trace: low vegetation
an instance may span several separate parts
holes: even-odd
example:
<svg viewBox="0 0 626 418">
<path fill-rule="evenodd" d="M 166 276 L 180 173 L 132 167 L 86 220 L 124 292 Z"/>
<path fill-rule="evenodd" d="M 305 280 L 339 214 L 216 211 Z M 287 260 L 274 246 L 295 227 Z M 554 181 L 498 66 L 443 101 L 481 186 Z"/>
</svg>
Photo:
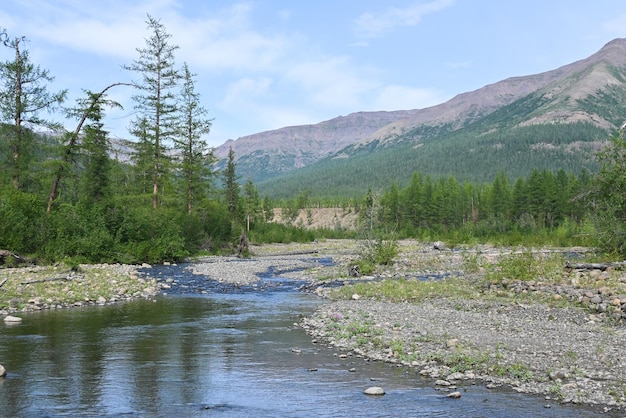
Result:
<svg viewBox="0 0 626 418">
<path fill-rule="evenodd" d="M 140 277 L 133 267 L 117 265 L 97 265 L 69 266 L 60 264 L 53 266 L 21 268 L 6 268 L 2 270 L 2 277 L 0 289 L 0 311 L 17 311 L 62 308 L 69 306 L 78 306 L 88 304 L 102 304 L 140 297 L 150 297 L 159 292 L 155 280 Z"/>
</svg>

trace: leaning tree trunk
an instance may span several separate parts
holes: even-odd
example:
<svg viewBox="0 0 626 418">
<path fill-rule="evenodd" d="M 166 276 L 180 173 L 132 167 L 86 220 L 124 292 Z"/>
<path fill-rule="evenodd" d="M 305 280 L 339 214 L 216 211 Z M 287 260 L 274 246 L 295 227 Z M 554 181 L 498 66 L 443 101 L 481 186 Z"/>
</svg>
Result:
<svg viewBox="0 0 626 418">
<path fill-rule="evenodd" d="M 95 96 L 87 110 L 83 114 L 75 130 L 71 135 L 63 156 L 63 162 L 59 167 L 56 174 L 52 187 L 47 208 L 46 213 L 50 214 L 54 201 L 57 195 L 61 177 L 72 153 L 78 139 L 78 137 L 83 125 L 103 95 L 110 89 L 116 86 L 123 85 L 132 86 L 131 84 L 125 83 L 115 83 L 108 86 Z"/>
</svg>

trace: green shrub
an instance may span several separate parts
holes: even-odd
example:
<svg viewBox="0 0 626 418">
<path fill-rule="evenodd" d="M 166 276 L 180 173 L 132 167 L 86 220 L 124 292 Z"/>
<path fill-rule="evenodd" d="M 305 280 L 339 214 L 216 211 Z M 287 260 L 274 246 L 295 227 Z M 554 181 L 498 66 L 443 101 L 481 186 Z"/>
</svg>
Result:
<svg viewBox="0 0 626 418">
<path fill-rule="evenodd" d="M 388 265 L 392 264 L 394 259 L 399 253 L 398 245 L 396 240 L 385 240 L 379 239 L 376 241 L 369 240 L 363 241 L 359 259 L 353 263 L 360 267 L 359 268 L 360 274 L 368 275 L 374 272 L 377 265 Z"/>
</svg>

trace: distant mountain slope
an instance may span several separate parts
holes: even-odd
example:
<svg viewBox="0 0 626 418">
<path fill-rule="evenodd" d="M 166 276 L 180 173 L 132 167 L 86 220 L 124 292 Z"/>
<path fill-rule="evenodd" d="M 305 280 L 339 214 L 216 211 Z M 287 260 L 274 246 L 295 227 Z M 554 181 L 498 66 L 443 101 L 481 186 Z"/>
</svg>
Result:
<svg viewBox="0 0 626 418">
<path fill-rule="evenodd" d="M 397 120 L 409 117 L 418 111 L 414 110 L 403 110 L 399 111 L 360 112 L 338 117 L 313 125 L 293 126 L 255 134 L 228 141 L 215 149 L 215 156 L 222 160 L 226 158 L 231 147 L 234 152 L 240 175 L 245 178 L 250 177 L 256 181 L 273 177 L 313 163 L 338 151 L 366 136 Z"/>
<path fill-rule="evenodd" d="M 393 181 L 406 182 L 415 170 L 438 176 L 453 175 L 461 180 L 488 181 L 497 169 L 514 177 L 526 174 L 534 168 L 579 170 L 583 168 L 595 170 L 594 153 L 606 140 L 609 131 L 618 127 L 626 120 L 626 39 L 615 39 L 591 56 L 558 69 L 535 75 L 509 78 L 474 91 L 460 94 L 445 103 L 425 109 L 409 111 L 402 117 L 395 112 L 389 123 L 375 128 L 382 120 L 372 123 L 367 122 L 376 112 L 349 115 L 341 129 L 343 142 L 332 140 L 327 129 L 331 121 L 305 127 L 284 128 L 298 133 L 300 141 L 292 141 L 289 153 L 275 153 L 276 148 L 263 147 L 263 140 L 282 130 L 264 133 L 227 143 L 223 147 L 239 145 L 238 164 L 243 175 L 247 172 L 266 194 L 283 195 L 305 189 L 333 194 L 346 192 L 357 193 L 370 186 L 384 186 Z M 326 149 L 325 153 L 307 152 L 305 128 L 316 133 L 317 149 Z M 360 115 L 359 123 L 367 125 L 368 129 L 351 126 L 353 115 Z M 345 147 L 332 154 L 327 150 L 334 148 L 324 143 Z M 297 161 L 296 155 L 308 156 Z"/>
</svg>

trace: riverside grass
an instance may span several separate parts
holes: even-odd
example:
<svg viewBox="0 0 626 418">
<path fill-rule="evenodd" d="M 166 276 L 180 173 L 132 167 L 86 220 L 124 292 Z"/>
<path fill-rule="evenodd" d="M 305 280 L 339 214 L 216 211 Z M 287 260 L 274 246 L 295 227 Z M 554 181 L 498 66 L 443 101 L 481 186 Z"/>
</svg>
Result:
<svg viewBox="0 0 626 418">
<path fill-rule="evenodd" d="M 350 284 L 333 290 L 330 294 L 331 299 L 349 299 L 356 295 L 365 298 L 396 303 L 407 302 L 417 303 L 427 300 L 434 300 L 443 298 L 455 300 L 492 299 L 513 302 L 535 302 L 544 303 L 554 306 L 581 306 L 575 302 L 565 299 L 555 299 L 552 295 L 540 293 L 511 293 L 503 289 L 501 285 L 516 281 L 531 283 L 536 282 L 555 285 L 564 284 L 572 284 L 588 288 L 597 288 L 602 286 L 623 287 L 623 283 L 618 280 L 619 272 L 609 274 L 600 282 L 590 275 L 574 278 L 569 277 L 564 268 L 568 256 L 562 252 L 521 248 L 502 250 L 497 256 L 484 254 L 477 250 L 466 249 L 462 254 L 461 270 L 441 279 L 394 278 Z M 441 267 L 441 259 L 436 252 L 432 257 L 421 261 L 420 267 L 427 270 Z M 495 291 L 487 291 L 493 284 L 500 288 Z M 409 251 L 414 248 L 406 247 Z"/>
<path fill-rule="evenodd" d="M 34 310 L 49 307 L 68 306 L 107 301 L 107 302 L 154 295 L 159 292 L 155 279 L 145 279 L 138 276 L 134 266 L 122 265 L 81 265 L 73 270 L 70 266 L 62 265 L 52 266 L 39 266 L 16 268 L 0 268 L 0 280 L 7 279 L 0 289 L 0 311 L 14 312 L 25 310 Z"/>
</svg>

